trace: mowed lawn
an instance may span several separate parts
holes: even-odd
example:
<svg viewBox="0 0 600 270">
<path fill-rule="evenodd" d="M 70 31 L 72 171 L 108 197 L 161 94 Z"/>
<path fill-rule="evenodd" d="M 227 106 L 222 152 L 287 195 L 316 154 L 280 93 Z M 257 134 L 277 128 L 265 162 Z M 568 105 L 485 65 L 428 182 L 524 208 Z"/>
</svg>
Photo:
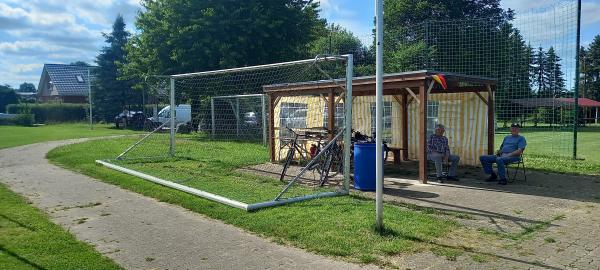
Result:
<svg viewBox="0 0 600 270">
<path fill-rule="evenodd" d="M 102 255 L 89 245 L 79 241 L 72 235 L 57 225 L 52 223 L 44 213 L 30 205 L 27 201 L 0 183 L 0 269 L 121 269 L 117 264 Z M 0 149 L 39 142 L 77 138 L 129 134 L 134 131 L 113 129 L 108 125 L 95 125 L 92 131 L 87 123 L 70 123 L 30 127 L 12 126 L 0 126 Z"/>
<path fill-rule="evenodd" d="M 432 249 L 439 250 L 440 246 L 435 244 L 437 240 L 451 233 L 459 226 L 446 215 L 430 209 L 415 210 L 389 204 L 385 204 L 386 230 L 382 235 L 373 230 L 375 212 L 373 201 L 355 196 L 347 196 L 312 200 L 274 208 L 265 209 L 250 213 L 152 183 L 148 181 L 112 170 L 96 164 L 94 160 L 114 157 L 133 141 L 131 137 L 107 140 L 99 140 L 64 146 L 52 150 L 47 156 L 53 163 L 91 176 L 105 182 L 169 203 L 179 205 L 191 210 L 272 239 L 279 243 L 285 243 L 322 254 L 338 256 L 350 261 L 383 265 L 390 263 L 389 256 Z M 284 185 L 277 180 L 238 172 L 234 169 L 267 160 L 268 153 L 264 145 L 235 142 L 195 141 L 189 147 L 198 150 L 193 161 L 177 159 L 169 161 L 136 165 L 140 169 L 189 185 L 200 185 L 218 194 L 223 194 L 246 200 L 272 198 Z M 208 185 L 193 181 L 220 182 Z"/>
<path fill-rule="evenodd" d="M 577 153 L 579 160 L 572 160 L 573 146 L 573 134 L 571 130 L 565 131 L 556 131 L 538 130 L 531 128 L 524 128 L 521 133 L 526 137 L 527 143 L 527 147 L 525 153 L 525 161 L 528 168 L 552 172 L 561 173 L 595 175 L 600 175 L 600 127 L 581 127 L 578 132 Z M 509 134 L 509 132 L 497 131 L 495 138 L 496 148 L 499 148 L 503 138 Z"/>
<path fill-rule="evenodd" d="M 57 225 L 49 221 L 47 216 L 32 205 L 0 183 L 0 269 L 121 269 L 118 265 L 108 258 L 104 257 L 91 246 L 80 241 Z"/>
<path fill-rule="evenodd" d="M 70 139 L 79 138 L 131 134 L 135 131 L 128 130 L 114 129 L 114 125 L 100 124 L 95 124 L 92 131 L 88 123 L 70 123 L 68 124 L 54 124 L 30 127 L 14 126 L 0 126 L 0 149 L 5 148 L 47 141 Z"/>
</svg>

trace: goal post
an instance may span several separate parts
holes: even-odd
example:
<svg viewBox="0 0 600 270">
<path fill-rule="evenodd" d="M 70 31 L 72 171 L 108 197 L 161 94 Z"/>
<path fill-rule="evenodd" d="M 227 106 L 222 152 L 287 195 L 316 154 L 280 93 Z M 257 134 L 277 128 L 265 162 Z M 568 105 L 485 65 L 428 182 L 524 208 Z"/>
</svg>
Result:
<svg viewBox="0 0 600 270">
<path fill-rule="evenodd" d="M 116 157 L 109 157 L 95 162 L 108 168 L 204 198 L 248 211 L 319 198 L 345 195 L 349 194 L 351 133 L 352 127 L 352 90 L 353 60 L 352 55 L 337 56 L 318 56 L 313 59 L 238 68 L 172 75 L 153 80 L 148 87 L 158 89 L 154 104 L 163 104 L 148 120 L 153 128 L 132 142 Z M 297 148 L 305 152 L 293 154 L 293 168 L 284 175 L 284 181 L 279 180 L 282 164 L 282 157 L 294 150 L 283 147 L 290 135 L 284 131 L 288 128 L 308 134 L 317 130 L 330 134 L 318 140 L 308 136 L 296 142 Z M 211 165 L 220 166 L 231 172 L 231 177 L 214 176 Z M 267 148 L 272 149 L 278 146 L 281 153 L 276 160 L 270 160 Z M 340 164 L 340 168 L 330 165 L 334 155 Z M 276 96 L 266 90 L 275 88 L 288 89 L 278 91 Z M 290 92 L 304 87 L 317 90 Z M 308 151 L 311 146 L 319 149 L 313 154 Z M 321 94 L 322 90 L 328 90 L 329 96 Z M 304 162 L 298 156 L 310 159 Z M 330 123 L 341 121 L 336 126 Z"/>
<path fill-rule="evenodd" d="M 218 105 L 225 106 L 229 105 L 235 117 L 233 120 L 235 128 L 235 135 L 236 139 L 262 140 L 266 145 L 267 137 L 266 111 L 265 94 L 243 94 L 241 95 L 217 96 L 210 98 L 211 110 L 211 138 L 216 139 L 223 135 L 218 133 L 224 133 L 228 129 L 217 129 L 217 123 L 222 115 L 215 109 L 221 107 Z"/>
</svg>

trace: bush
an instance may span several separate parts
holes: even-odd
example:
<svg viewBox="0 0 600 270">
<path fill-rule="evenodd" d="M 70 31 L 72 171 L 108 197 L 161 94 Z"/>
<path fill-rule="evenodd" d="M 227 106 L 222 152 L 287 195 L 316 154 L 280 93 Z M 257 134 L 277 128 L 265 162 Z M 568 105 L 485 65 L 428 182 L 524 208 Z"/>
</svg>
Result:
<svg viewBox="0 0 600 270">
<path fill-rule="evenodd" d="M 14 123 L 14 124 L 24 126 L 33 126 L 34 122 L 34 115 L 32 114 L 19 114 L 13 119 Z"/>
<path fill-rule="evenodd" d="M 0 118 L 0 125 L 14 125 L 29 126 L 33 126 L 34 122 L 34 115 L 32 114 L 18 114 L 14 115 L 11 115 L 11 117 L 8 117 Z"/>
<path fill-rule="evenodd" d="M 34 114 L 34 123 L 49 123 L 72 122 L 81 121 L 86 119 L 88 106 L 87 104 L 55 104 L 50 103 L 46 104 L 12 104 L 7 106 L 8 113 L 17 114 Z"/>
</svg>

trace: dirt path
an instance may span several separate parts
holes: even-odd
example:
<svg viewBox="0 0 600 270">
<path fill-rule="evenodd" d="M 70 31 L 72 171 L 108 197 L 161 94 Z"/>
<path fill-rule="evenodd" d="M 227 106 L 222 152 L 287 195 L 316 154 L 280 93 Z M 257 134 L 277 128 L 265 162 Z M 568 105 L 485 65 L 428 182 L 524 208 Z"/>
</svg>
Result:
<svg viewBox="0 0 600 270">
<path fill-rule="evenodd" d="M 246 233 L 235 227 L 205 217 L 179 207 L 157 201 L 52 165 L 44 158 L 46 153 L 55 147 L 80 140 L 41 143 L 0 150 L 0 181 L 32 201 L 34 205 L 48 213 L 52 221 L 60 225 L 72 233 L 79 239 L 93 245 L 96 249 L 127 269 L 361 269 L 365 267 L 337 261 L 300 250 L 275 244 L 256 236 Z"/>
</svg>

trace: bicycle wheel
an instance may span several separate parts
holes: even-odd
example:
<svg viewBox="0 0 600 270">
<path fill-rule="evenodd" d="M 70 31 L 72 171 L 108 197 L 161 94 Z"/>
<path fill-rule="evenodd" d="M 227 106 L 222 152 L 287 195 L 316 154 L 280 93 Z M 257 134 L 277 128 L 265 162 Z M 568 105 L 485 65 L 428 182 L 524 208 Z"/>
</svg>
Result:
<svg viewBox="0 0 600 270">
<path fill-rule="evenodd" d="M 327 153 L 325 153 L 325 157 L 326 156 L 324 161 L 322 164 L 320 176 L 319 186 L 324 186 L 330 176 L 329 177 L 329 172 L 331 168 L 333 156 L 332 157 L 331 152 Z"/>
<path fill-rule="evenodd" d="M 289 167 L 292 161 L 294 156 L 295 148 L 293 147 L 291 147 L 288 151 L 283 168 L 282 172 L 280 176 L 280 180 L 281 182 L 285 182 L 285 177 L 287 170 Z"/>
<path fill-rule="evenodd" d="M 340 172 L 343 172 L 344 165 L 344 161 L 343 148 L 338 146 L 334 146 L 332 150 L 331 166 L 328 175 L 329 177 L 333 177 L 337 176 Z"/>
</svg>

